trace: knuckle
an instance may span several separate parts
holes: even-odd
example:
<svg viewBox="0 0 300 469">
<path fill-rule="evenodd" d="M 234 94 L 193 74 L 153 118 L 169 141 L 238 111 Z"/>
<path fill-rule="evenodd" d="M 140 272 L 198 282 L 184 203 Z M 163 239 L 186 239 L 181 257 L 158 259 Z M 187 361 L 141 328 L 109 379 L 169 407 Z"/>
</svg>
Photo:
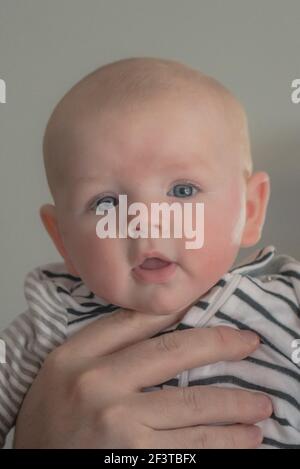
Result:
<svg viewBox="0 0 300 469">
<path fill-rule="evenodd" d="M 156 339 L 156 341 L 157 347 L 159 351 L 167 352 L 171 352 L 178 351 L 180 347 L 178 338 L 178 334 L 177 332 L 173 332 L 171 333 L 167 333 L 163 334 Z"/>
<path fill-rule="evenodd" d="M 88 373 L 84 373 L 76 377 L 73 387 L 73 394 L 75 395 L 75 399 L 83 400 L 87 397 L 88 391 L 90 388 L 90 377 Z"/>
<path fill-rule="evenodd" d="M 201 408 L 201 400 L 199 394 L 199 390 L 197 393 L 197 390 L 193 387 L 181 387 L 180 390 L 181 390 L 182 398 L 184 405 L 189 409 L 190 409 L 194 411 L 199 411 Z"/>
<path fill-rule="evenodd" d="M 249 392 L 236 390 L 232 395 L 233 403 L 233 407 L 238 415 L 242 415 L 249 414 L 253 413 L 255 411 L 255 407 L 253 405 L 253 399 L 251 399 L 252 395 L 248 393 Z"/>
<path fill-rule="evenodd" d="M 83 401 L 87 401 L 91 395 L 92 390 L 94 389 L 94 385 L 95 381 L 99 375 L 96 376 L 96 369 L 88 369 L 79 374 L 74 377 L 72 388 L 72 393 L 75 400 Z"/>
<path fill-rule="evenodd" d="M 247 391 L 241 390 L 234 390 L 231 394 L 231 400 L 230 404 L 234 410 L 235 414 L 243 417 L 241 418 L 247 419 L 252 416 L 255 416 L 257 412 L 257 406 L 254 397 L 253 393 Z"/>
<path fill-rule="evenodd" d="M 210 446 L 210 442 L 208 434 L 206 430 L 202 429 L 201 430 L 197 438 L 197 448 L 202 449 L 208 449 Z"/>
<path fill-rule="evenodd" d="M 122 442 L 122 448 L 131 449 L 143 449 L 149 447 L 149 433 L 146 428 L 139 425 L 134 421 L 132 421 L 132 416 L 124 404 L 119 402 L 115 402 L 108 405 L 97 413 L 96 422 L 97 431 L 102 434 L 114 435 L 115 438 Z M 128 431 L 129 427 L 131 431 Z"/>
<path fill-rule="evenodd" d="M 121 422 L 125 423 L 128 419 L 124 407 L 121 403 L 112 403 L 99 411 L 98 418 L 97 417 L 98 425 L 103 429 L 107 429 L 116 428 L 120 427 Z"/>
<path fill-rule="evenodd" d="M 232 429 L 233 430 L 228 431 L 226 434 L 225 442 L 226 448 L 230 449 L 234 449 L 239 447 L 240 445 L 238 440 L 239 440 L 237 432 Z"/>
<path fill-rule="evenodd" d="M 232 390 L 234 391 L 230 394 L 231 398 L 231 403 L 233 411 L 234 410 L 236 414 L 245 414 L 245 410 L 247 410 L 248 406 L 249 403 L 245 392 L 237 390 Z"/>
<path fill-rule="evenodd" d="M 227 328 L 220 326 L 216 326 L 215 329 L 216 338 L 220 347 L 223 348 L 227 347 L 228 345 L 228 335 L 229 333 L 228 328 Z"/>
</svg>

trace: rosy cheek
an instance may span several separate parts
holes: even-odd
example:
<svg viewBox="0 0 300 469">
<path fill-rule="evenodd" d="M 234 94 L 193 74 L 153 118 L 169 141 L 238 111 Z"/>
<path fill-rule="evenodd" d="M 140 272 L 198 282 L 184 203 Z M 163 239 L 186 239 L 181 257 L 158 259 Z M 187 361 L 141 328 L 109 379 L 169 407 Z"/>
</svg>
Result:
<svg viewBox="0 0 300 469">
<path fill-rule="evenodd" d="M 81 258 L 87 262 L 92 270 L 95 265 L 98 271 L 101 260 L 102 260 L 102 265 L 108 255 L 112 255 L 113 249 L 112 251 L 108 241 L 112 240 L 99 239 L 96 235 L 91 236 L 91 235 L 82 240 L 81 241 Z"/>
<path fill-rule="evenodd" d="M 241 197 L 236 188 L 230 189 L 222 193 L 216 194 L 208 200 L 204 207 L 204 243 L 203 248 L 194 251 L 186 252 L 192 270 L 202 277 L 204 282 L 211 282 L 215 281 L 229 269 L 235 260 L 239 246 L 238 240 L 243 226 L 243 212 L 241 215 Z"/>
<path fill-rule="evenodd" d="M 213 240 L 219 244 L 227 243 L 227 246 L 239 244 L 241 234 L 245 220 L 243 198 L 237 183 L 236 185 L 232 184 L 232 186 L 227 188 L 222 195 L 221 193 L 213 200 L 207 204 L 205 221 L 206 227 L 206 239 L 208 244 L 211 244 L 211 240 Z"/>
<path fill-rule="evenodd" d="M 98 239 L 96 235 L 90 230 L 88 231 L 84 229 L 78 227 L 78 225 L 74 225 L 66 234 L 65 238 L 65 242 L 66 248 L 68 253 L 71 258 L 74 265 L 80 268 L 83 264 L 91 262 L 96 255 L 98 247 Z"/>
</svg>

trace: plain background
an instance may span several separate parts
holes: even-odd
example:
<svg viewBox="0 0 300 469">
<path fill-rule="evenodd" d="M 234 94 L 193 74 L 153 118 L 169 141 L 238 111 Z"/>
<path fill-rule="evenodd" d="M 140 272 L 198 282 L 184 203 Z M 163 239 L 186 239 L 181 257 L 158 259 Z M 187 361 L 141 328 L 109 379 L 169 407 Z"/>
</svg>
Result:
<svg viewBox="0 0 300 469">
<path fill-rule="evenodd" d="M 243 102 L 248 114 L 255 170 L 265 170 L 270 174 L 272 186 L 270 203 L 262 240 L 257 247 L 272 243 L 279 250 L 300 259 L 300 242 L 299 189 L 300 173 L 299 155 L 300 149 L 300 106 L 291 102 L 291 84 L 293 79 L 300 78 L 300 42 L 299 38 L 300 0 L 0 0 L 0 77 L 7 82 L 7 104 L 0 104 L 0 277 L 1 308 L 0 329 L 26 308 L 23 290 L 24 275 L 33 267 L 60 259 L 39 219 L 39 208 L 43 203 L 52 202 L 47 186 L 42 163 L 42 137 L 47 120 L 55 104 L 72 85 L 88 73 L 103 64 L 126 57 L 143 56 L 170 58 L 181 61 L 217 78 Z M 239 259 L 250 254 L 253 249 L 241 251 Z"/>
</svg>

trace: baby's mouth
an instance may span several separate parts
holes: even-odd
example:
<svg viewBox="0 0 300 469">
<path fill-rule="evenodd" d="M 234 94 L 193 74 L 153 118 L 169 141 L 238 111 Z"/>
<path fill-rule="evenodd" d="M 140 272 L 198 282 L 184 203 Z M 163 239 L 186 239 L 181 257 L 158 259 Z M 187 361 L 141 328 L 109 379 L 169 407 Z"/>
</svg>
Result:
<svg viewBox="0 0 300 469">
<path fill-rule="evenodd" d="M 150 270 L 160 269 L 165 267 L 172 263 L 163 260 L 156 257 L 151 257 L 153 258 L 149 258 L 145 259 L 143 263 L 139 266 L 141 269 Z"/>
<path fill-rule="evenodd" d="M 177 264 L 171 261 L 170 261 L 156 257 L 147 257 L 142 263 L 132 270 L 132 274 L 135 279 L 143 283 L 152 283 L 157 284 L 164 283 L 170 280 L 175 274 Z"/>
</svg>

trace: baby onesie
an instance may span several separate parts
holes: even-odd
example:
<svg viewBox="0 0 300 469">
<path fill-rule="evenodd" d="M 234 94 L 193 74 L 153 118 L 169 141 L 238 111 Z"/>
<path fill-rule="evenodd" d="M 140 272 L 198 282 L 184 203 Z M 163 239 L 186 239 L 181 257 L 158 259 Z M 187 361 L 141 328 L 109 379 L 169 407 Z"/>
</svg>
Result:
<svg viewBox="0 0 300 469">
<path fill-rule="evenodd" d="M 173 386 L 209 385 L 242 389 L 265 393 L 272 399 L 274 411 L 270 418 L 258 423 L 262 429 L 264 438 L 260 448 L 300 448 L 300 263 L 290 256 L 278 255 L 274 246 L 267 246 L 253 254 L 250 259 L 226 273 L 217 283 L 190 308 L 182 319 L 172 326 L 161 331 L 153 337 L 176 330 L 198 327 L 212 327 L 220 325 L 255 331 L 260 337 L 261 343 L 255 352 L 239 362 L 220 362 L 183 371 L 167 381 L 142 390 L 148 392 Z M 0 364 L 0 448 L 4 445 L 7 433 L 13 426 L 25 395 L 47 355 L 75 332 L 89 323 L 111 314 L 121 306 L 108 303 L 88 290 L 80 278 L 69 275 L 63 262 L 46 264 L 35 268 L 26 275 L 24 283 L 24 293 L 28 306 L 27 310 L 17 317 L 0 335 L 1 344 L 5 346 L 5 362 Z"/>
</svg>

